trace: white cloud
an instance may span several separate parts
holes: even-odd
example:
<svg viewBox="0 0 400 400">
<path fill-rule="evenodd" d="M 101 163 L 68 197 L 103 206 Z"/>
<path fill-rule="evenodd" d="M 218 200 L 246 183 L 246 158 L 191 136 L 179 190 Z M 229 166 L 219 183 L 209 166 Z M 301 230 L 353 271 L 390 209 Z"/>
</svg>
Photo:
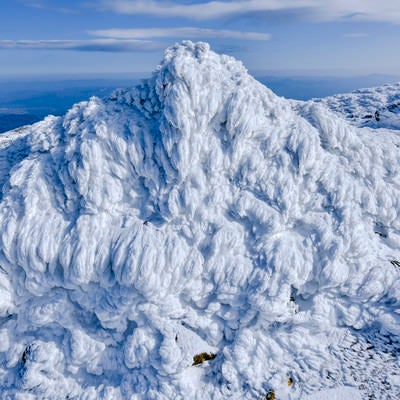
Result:
<svg viewBox="0 0 400 400">
<path fill-rule="evenodd" d="M 116 52 L 122 52 L 137 51 L 148 52 L 158 50 L 165 48 L 165 44 L 156 42 L 141 40 L 129 40 L 107 39 L 97 39 L 93 40 L 0 40 L 0 49 L 23 49 L 46 50 L 64 50 L 87 51 Z"/>
<path fill-rule="evenodd" d="M 60 13 L 69 14 L 79 14 L 79 10 L 76 6 L 75 8 L 69 7 L 61 7 L 54 4 L 49 4 L 48 1 L 34 0 L 20 0 L 24 5 L 30 7 L 39 9 L 55 11 Z"/>
<path fill-rule="evenodd" d="M 219 1 L 215 1 L 192 4 L 177 4 L 172 1 L 136 0 L 102 0 L 101 3 L 104 9 L 112 10 L 112 11 L 125 14 L 141 14 L 158 16 L 163 17 L 183 17 L 202 20 L 203 19 L 213 19 L 221 17 L 236 15 L 245 13 L 277 9 L 282 9 L 281 3 L 287 3 L 287 0 L 241 0 L 225 2 Z M 297 1 L 289 0 L 289 2 L 295 3 Z M 299 4 L 305 0 L 298 0 Z"/>
<path fill-rule="evenodd" d="M 206 38 L 237 39 L 258 40 L 263 41 L 268 40 L 272 37 L 266 33 L 250 32 L 246 32 L 230 30 L 222 30 L 188 27 L 182 27 L 178 28 L 156 28 L 134 29 L 113 29 L 89 31 L 89 33 L 95 36 L 111 38 L 126 39 L 165 38 L 181 38 L 188 39 L 197 38 L 204 39 Z"/>
<path fill-rule="evenodd" d="M 123 14 L 150 15 L 161 17 L 181 17 L 199 20 L 214 19 L 222 17 L 229 17 L 262 12 L 293 12 L 311 20 L 320 22 L 327 21 L 367 21 L 400 23 L 400 9 L 398 0 L 386 0 L 382 1 L 372 0 L 336 0 L 332 1 L 324 0 L 243 0 L 221 1 L 211 1 L 200 3 L 184 4 L 171 1 L 151 0 L 100 0 L 101 8 Z"/>
</svg>

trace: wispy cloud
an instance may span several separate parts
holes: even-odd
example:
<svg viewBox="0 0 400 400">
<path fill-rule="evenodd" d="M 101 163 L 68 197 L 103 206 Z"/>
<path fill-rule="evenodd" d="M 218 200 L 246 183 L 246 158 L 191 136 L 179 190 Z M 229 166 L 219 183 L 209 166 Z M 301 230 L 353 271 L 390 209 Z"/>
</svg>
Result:
<svg viewBox="0 0 400 400">
<path fill-rule="evenodd" d="M 0 49 L 21 49 L 44 50 L 63 50 L 86 51 L 113 52 L 129 52 L 133 51 L 146 52 L 150 52 L 160 50 L 165 48 L 165 43 L 151 41 L 139 40 L 101 39 L 96 39 L 92 40 L 0 40 Z"/>
<path fill-rule="evenodd" d="M 127 14 L 152 15 L 162 17 L 181 17 L 200 20 L 205 19 L 216 19 L 216 18 L 236 15 L 253 12 L 280 9 L 283 7 L 278 3 L 287 3 L 287 0 L 280 1 L 276 0 L 240 0 L 224 2 L 222 1 L 216 1 L 188 4 L 177 3 L 172 1 L 148 0 L 101 0 L 101 8 L 105 10 L 110 10 L 118 13 Z M 288 2 L 296 3 L 296 1 L 290 0 Z M 300 4 L 303 0 L 298 1 Z"/>
<path fill-rule="evenodd" d="M 171 1 L 151 0 L 100 0 L 100 9 L 124 14 L 151 15 L 161 17 L 180 17 L 198 20 L 215 19 L 222 17 L 231 17 L 263 12 L 283 12 L 298 13 L 299 17 L 306 18 L 317 22 L 332 21 L 367 21 L 400 23 L 400 9 L 398 0 L 387 0 L 383 1 L 371 0 L 337 0 L 333 1 L 313 0 L 244 0 L 218 1 L 205 1 L 201 3 L 182 4 Z"/>
<path fill-rule="evenodd" d="M 194 38 L 199 39 L 213 38 L 228 39 L 240 39 L 264 41 L 271 39 L 271 35 L 266 33 L 252 32 L 246 32 L 231 30 L 223 30 L 189 27 L 181 27 L 177 28 L 156 28 L 134 29 L 113 29 L 89 31 L 89 34 L 100 37 L 124 39 L 137 39 L 160 38 L 179 38 L 190 39 Z"/>
<path fill-rule="evenodd" d="M 343 37 L 348 38 L 362 38 L 370 36 L 366 33 L 362 32 L 356 32 L 354 33 L 347 33 L 343 35 Z"/>
<path fill-rule="evenodd" d="M 60 13 L 69 14 L 78 14 L 79 12 L 79 8 L 57 6 L 54 3 L 50 5 L 48 1 L 38 0 L 17 0 L 27 6 L 38 9 L 55 11 Z"/>
</svg>

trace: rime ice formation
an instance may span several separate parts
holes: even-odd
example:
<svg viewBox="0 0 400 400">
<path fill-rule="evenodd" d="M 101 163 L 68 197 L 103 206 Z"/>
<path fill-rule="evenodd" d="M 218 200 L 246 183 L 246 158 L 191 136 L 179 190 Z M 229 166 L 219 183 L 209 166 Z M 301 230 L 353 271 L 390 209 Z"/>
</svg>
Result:
<svg viewBox="0 0 400 400">
<path fill-rule="evenodd" d="M 205 43 L 185 42 L 169 49 L 153 77 L 134 89 L 118 91 L 108 99 L 92 98 L 76 105 L 63 117 L 50 117 L 22 131 L 1 136 L 0 155 L 2 194 L 0 206 L 0 395 L 1 399 L 262 399 L 272 390 L 278 399 L 307 399 L 307 395 L 328 388 L 353 385 L 374 398 L 398 398 L 400 391 L 399 367 L 400 303 L 400 172 L 399 133 L 392 129 L 379 136 L 373 129 L 352 127 L 322 104 L 304 103 L 295 110 L 289 101 L 278 97 L 247 74 L 242 64 L 230 57 L 214 54 Z M 193 356 L 210 352 L 217 357 L 193 366 Z"/>
</svg>

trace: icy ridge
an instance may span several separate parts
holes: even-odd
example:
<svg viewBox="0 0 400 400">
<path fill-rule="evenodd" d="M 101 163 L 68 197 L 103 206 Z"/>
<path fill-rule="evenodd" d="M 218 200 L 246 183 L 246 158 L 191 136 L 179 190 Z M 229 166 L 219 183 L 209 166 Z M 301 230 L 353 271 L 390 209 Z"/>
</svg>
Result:
<svg viewBox="0 0 400 400">
<path fill-rule="evenodd" d="M 352 382 L 346 375 L 345 360 L 333 348 L 340 347 L 350 333 L 355 336 L 376 330 L 398 340 L 400 287 L 398 266 L 400 239 L 400 157 L 393 144 L 400 140 L 394 133 L 378 139 L 372 130 L 353 128 L 322 105 L 310 103 L 295 112 L 290 102 L 278 97 L 247 74 L 242 64 L 230 57 L 214 54 L 207 44 L 186 42 L 168 49 L 164 59 L 152 77 L 136 88 L 118 91 L 109 99 L 94 98 L 74 106 L 64 117 L 49 117 L 32 127 L 21 147 L 20 158 L 8 163 L 0 208 L 0 276 L 0 378 L 1 398 L 76 399 L 196 399 L 257 398 L 274 389 L 279 399 L 297 399 L 317 389 Z M 193 367 L 193 356 L 204 352 L 216 354 L 214 359 Z M 0 160 L 8 158 L 12 150 L 9 143 L 1 149 Z M 335 371 L 335 380 L 322 378 L 321 371 Z M 397 380 L 392 382 L 392 393 L 399 393 Z"/>
</svg>

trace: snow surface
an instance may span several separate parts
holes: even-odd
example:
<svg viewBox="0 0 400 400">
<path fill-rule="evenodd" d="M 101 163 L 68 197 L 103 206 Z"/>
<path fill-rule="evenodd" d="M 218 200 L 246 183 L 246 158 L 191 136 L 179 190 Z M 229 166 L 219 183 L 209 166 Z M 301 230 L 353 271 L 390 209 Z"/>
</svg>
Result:
<svg viewBox="0 0 400 400">
<path fill-rule="evenodd" d="M 400 83 L 397 83 L 373 88 L 361 89 L 348 94 L 341 94 L 328 97 L 321 99 L 314 99 L 315 102 L 320 102 L 324 104 L 333 111 L 345 117 L 351 123 L 361 127 L 366 126 L 374 128 L 379 128 L 400 129 Z"/>
<path fill-rule="evenodd" d="M 362 400 L 360 393 L 354 388 L 343 387 L 335 389 L 330 389 L 320 392 L 316 393 L 307 397 L 307 400 L 350 400 L 348 399 L 355 400 Z"/>
<path fill-rule="evenodd" d="M 3 188 L 0 209 L 0 399 L 263 399 L 272 390 L 278 399 L 305 399 L 319 391 L 334 395 L 327 389 L 349 386 L 372 399 L 396 399 L 400 397 L 399 337 L 400 333 L 400 176 L 399 131 L 387 128 L 378 135 L 374 129 L 352 126 L 321 103 L 310 102 L 297 105 L 278 97 L 247 74 L 242 64 L 230 57 L 213 53 L 207 44 L 186 42 L 166 50 L 165 58 L 150 79 L 129 90 L 119 90 L 107 99 L 94 98 L 76 105 L 63 117 L 49 117 L 16 135 L 13 131 L 0 138 L 0 169 Z M 194 355 L 204 352 L 216 354 L 214 359 L 192 367 Z"/>
</svg>

